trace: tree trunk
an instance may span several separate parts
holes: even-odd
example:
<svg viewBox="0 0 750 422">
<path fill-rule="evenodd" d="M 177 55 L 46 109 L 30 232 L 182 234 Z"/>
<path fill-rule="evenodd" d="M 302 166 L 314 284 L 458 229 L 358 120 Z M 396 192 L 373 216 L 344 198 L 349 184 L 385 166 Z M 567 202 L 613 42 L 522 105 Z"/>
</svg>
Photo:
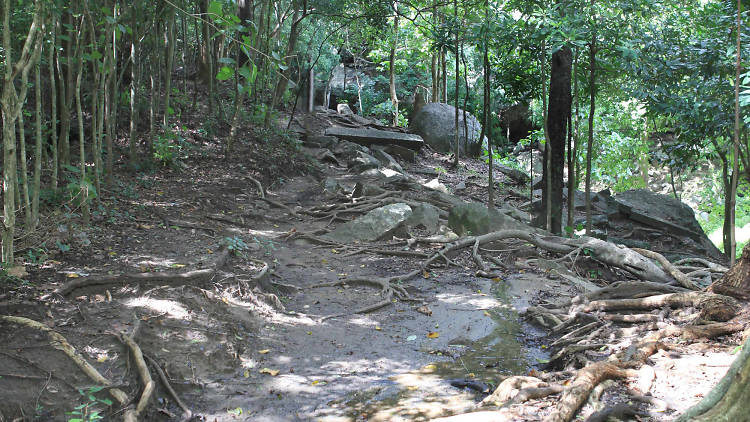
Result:
<svg viewBox="0 0 750 422">
<path fill-rule="evenodd" d="M 57 93 L 55 71 L 55 48 L 50 47 L 48 51 L 48 60 L 50 83 L 50 106 L 51 104 L 49 129 L 52 144 L 50 149 L 52 154 L 51 163 L 52 167 L 51 188 L 53 191 L 57 191 L 58 183 L 59 166 L 58 157 L 58 141 L 57 118 Z M 50 25 L 51 33 L 51 45 L 54 46 L 56 42 L 57 28 L 55 19 L 55 14 L 52 14 Z"/>
<path fill-rule="evenodd" d="M 139 37 L 137 24 L 138 20 L 138 2 L 136 1 L 131 8 L 132 18 L 132 35 L 130 56 L 131 62 L 130 105 L 129 151 L 129 162 L 132 168 L 136 163 L 136 150 L 137 136 L 138 114 L 137 97 L 138 99 L 138 64 L 138 45 L 139 47 L 138 37 Z"/>
<path fill-rule="evenodd" d="M 455 96 L 454 100 L 455 116 L 455 124 L 454 141 L 455 145 L 454 156 L 454 165 L 457 169 L 459 162 L 460 151 L 459 138 L 459 46 L 458 21 L 457 17 L 458 15 L 457 0 L 454 0 L 454 9 L 455 41 Z"/>
<path fill-rule="evenodd" d="M 483 59 L 484 75 L 484 105 L 482 134 L 480 134 L 480 140 L 483 139 L 485 130 L 487 132 L 488 166 L 488 209 L 494 209 L 494 176 L 493 172 L 494 162 L 492 147 L 491 122 L 490 99 L 490 84 L 491 80 L 488 53 L 488 45 L 485 39 Z M 485 0 L 485 20 L 487 23 L 489 14 L 488 0 Z"/>
<path fill-rule="evenodd" d="M 548 176 L 550 172 L 551 155 L 548 122 L 548 101 L 546 64 L 546 39 L 541 42 L 541 56 L 540 61 L 542 88 L 543 133 L 545 139 L 543 156 L 542 177 L 542 185 L 543 185 L 541 206 L 542 216 L 541 221 L 545 230 L 551 230 L 551 212 L 550 208 L 551 198 L 551 181 Z M 530 181 L 531 199 L 533 203 L 533 175 Z M 533 144 L 530 156 L 533 155 Z"/>
<path fill-rule="evenodd" d="M 22 206 L 24 213 L 24 226 L 26 230 L 29 230 L 32 222 L 32 213 L 29 193 L 27 159 L 25 136 L 25 122 L 22 111 L 18 117 L 19 140 L 20 152 L 19 150 L 21 164 L 19 185 L 20 185 L 22 197 Z"/>
<path fill-rule="evenodd" d="M 576 125 L 576 131 L 573 130 L 572 112 L 568 122 L 568 130 L 569 134 L 568 141 L 568 161 L 567 166 L 568 176 L 567 191 L 568 195 L 567 208 L 567 225 L 570 229 L 571 238 L 574 232 L 575 191 L 577 186 L 577 175 L 576 170 L 577 164 L 577 123 Z M 573 76 L 574 80 L 573 93 L 575 100 L 575 104 L 576 124 L 577 122 L 578 104 L 579 95 L 578 94 L 578 79 L 577 75 L 578 65 L 578 52 L 577 47 L 574 55 Z"/>
<path fill-rule="evenodd" d="M 565 144 L 568 122 L 571 111 L 571 80 L 572 52 L 570 48 L 566 46 L 561 48 L 552 55 L 550 71 L 550 80 L 548 122 L 550 159 L 547 186 L 551 190 L 548 196 L 551 221 L 550 230 L 556 234 L 560 234 L 562 229 L 562 217 L 563 199 L 562 195 L 563 181 L 563 173 L 565 165 Z"/>
<path fill-rule="evenodd" d="M 394 13 L 393 34 L 393 40 L 391 46 L 389 58 L 389 86 L 393 117 L 393 126 L 398 127 L 399 105 L 399 101 L 397 96 L 395 78 L 395 64 L 396 52 L 399 36 L 399 24 L 398 5 L 398 1 L 394 1 L 393 4 Z"/>
<path fill-rule="evenodd" d="M 736 260 L 735 214 L 736 212 L 736 195 L 738 183 L 739 171 L 740 115 L 739 94 L 741 79 L 741 16 L 742 9 L 741 0 L 737 0 L 736 39 L 735 87 L 735 111 L 734 137 L 733 148 L 733 164 L 732 177 L 729 195 L 730 199 L 731 220 L 731 224 L 729 236 L 729 245 L 724 248 L 729 251 L 730 265 L 734 264 Z"/>
<path fill-rule="evenodd" d="M 167 45 L 166 58 L 164 90 L 163 125 L 166 129 L 168 127 L 170 112 L 170 102 L 172 78 L 172 71 L 174 63 L 175 45 L 176 36 L 175 35 L 175 9 L 171 6 L 166 6 L 169 7 L 167 29 L 165 33 L 165 41 Z"/>
<path fill-rule="evenodd" d="M 590 92 L 590 109 L 588 119 L 588 135 L 586 165 L 585 186 L 586 231 L 586 235 L 590 235 L 592 230 L 591 213 L 591 166 L 593 150 L 594 136 L 593 138 L 594 130 L 595 97 L 596 93 L 595 78 L 596 59 L 595 61 L 596 49 L 596 33 L 595 30 L 592 34 L 591 42 L 589 46 L 590 60 L 589 88 Z"/>
<path fill-rule="evenodd" d="M 31 224 L 29 230 L 34 229 L 38 225 L 39 213 L 39 208 L 42 162 L 42 146 L 43 142 L 42 135 L 42 109 L 41 86 L 41 59 L 35 64 L 35 80 L 34 84 L 35 96 L 35 137 L 36 141 L 35 145 L 34 164 L 33 182 L 32 187 L 32 215 Z"/>
<path fill-rule="evenodd" d="M 2 6 L 2 46 L 4 50 L 5 68 L 0 99 L 0 107 L 3 125 L 3 208 L 1 261 L 12 265 L 14 252 L 14 241 L 17 185 L 15 123 L 21 112 L 28 88 L 28 72 L 39 58 L 43 37 L 40 30 L 44 17 L 43 1 L 36 1 L 34 16 L 17 61 L 14 64 L 12 49 L 12 41 L 10 25 L 11 0 L 4 0 Z M 16 90 L 15 81 L 20 72 L 21 78 L 18 91 Z"/>
<path fill-rule="evenodd" d="M 729 369 L 727 373 L 711 391 L 698 403 L 687 410 L 676 421 L 680 422 L 693 421 L 724 421 L 728 422 L 741 421 L 747 421 L 750 414 L 750 337 L 748 337 L 741 351 Z M 730 296 L 747 301 L 750 297 L 750 243 L 743 250 L 741 257 L 723 277 L 715 282 L 709 289 L 713 292 Z"/>
</svg>

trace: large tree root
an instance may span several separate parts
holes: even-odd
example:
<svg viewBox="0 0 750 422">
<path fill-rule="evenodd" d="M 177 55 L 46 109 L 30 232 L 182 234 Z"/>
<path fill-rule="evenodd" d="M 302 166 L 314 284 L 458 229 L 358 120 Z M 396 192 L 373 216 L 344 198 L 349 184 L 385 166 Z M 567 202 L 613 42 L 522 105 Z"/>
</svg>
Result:
<svg viewBox="0 0 750 422">
<path fill-rule="evenodd" d="M 134 337 L 138 327 L 136 318 L 136 326 L 133 331 L 132 335 L 121 333 L 115 335 L 123 344 L 127 346 L 130 351 L 136 366 L 137 371 L 143 384 L 143 390 L 135 408 L 135 417 L 138 418 L 146 408 L 155 388 L 155 386 L 142 353 L 140 346 L 135 342 Z"/>
<path fill-rule="evenodd" d="M 178 274 L 162 272 L 136 273 L 115 275 L 95 276 L 83 277 L 75 279 L 61 286 L 55 293 L 65 296 L 77 289 L 85 287 L 143 282 L 150 283 L 156 282 L 168 284 L 184 284 L 205 282 L 210 280 L 215 274 L 218 268 L 225 264 L 229 256 L 229 249 L 222 247 L 214 263 L 211 268 L 201 269 Z"/>
<path fill-rule="evenodd" d="M 24 326 L 45 332 L 51 339 L 51 345 L 64 353 L 91 379 L 96 383 L 103 386 L 110 387 L 108 390 L 110 394 L 122 407 L 126 407 L 123 418 L 127 422 L 137 422 L 137 413 L 135 408 L 128 406 L 129 400 L 127 394 L 118 388 L 112 387 L 113 383 L 102 375 L 82 356 L 75 349 L 63 336 L 45 325 L 33 320 L 23 317 L 0 315 L 0 320 Z"/>
<path fill-rule="evenodd" d="M 599 383 L 607 379 L 620 378 L 637 375 L 637 371 L 623 369 L 612 363 L 608 362 L 596 362 L 580 370 L 575 378 L 565 390 L 555 410 L 543 420 L 546 422 L 567 422 L 571 420 L 580 407 L 584 404 L 590 393 Z"/>
<path fill-rule="evenodd" d="M 686 293 L 675 293 L 652 296 L 636 299 L 621 299 L 597 300 L 581 306 L 580 311 L 584 312 L 603 311 L 632 310 L 646 310 L 664 307 L 685 307 L 689 306 L 700 307 L 705 303 L 709 301 L 713 303 L 718 302 L 724 303 L 729 308 L 737 309 L 737 301 L 731 297 L 701 292 L 690 292 Z"/>
<path fill-rule="evenodd" d="M 174 400 L 177 405 L 183 410 L 183 413 L 181 421 L 185 422 L 189 421 L 192 417 L 192 411 L 184 404 L 171 385 L 166 375 L 159 365 L 154 359 L 147 355 L 143 355 L 148 361 L 157 373 L 162 383 L 167 391 Z"/>
</svg>

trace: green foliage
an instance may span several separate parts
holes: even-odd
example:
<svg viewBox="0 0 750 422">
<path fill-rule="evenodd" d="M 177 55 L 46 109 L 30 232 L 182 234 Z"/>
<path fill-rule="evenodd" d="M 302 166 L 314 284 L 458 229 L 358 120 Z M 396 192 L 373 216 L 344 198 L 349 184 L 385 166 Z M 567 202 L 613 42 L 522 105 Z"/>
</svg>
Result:
<svg viewBox="0 0 750 422">
<path fill-rule="evenodd" d="M 231 237 L 226 237 L 221 241 L 227 248 L 231 253 L 239 257 L 245 257 L 245 253 L 248 249 L 248 245 L 244 241 L 244 240 L 237 236 L 233 236 Z"/>
<path fill-rule="evenodd" d="M 80 395 L 84 397 L 84 402 L 76 406 L 73 411 L 65 413 L 68 415 L 73 417 L 68 418 L 67 422 L 91 422 L 105 419 L 100 410 L 103 406 L 108 407 L 112 405 L 112 401 L 109 399 L 102 399 L 95 396 L 95 394 L 103 390 L 103 387 L 91 387 L 85 390 L 81 389 L 78 390 Z"/>
<path fill-rule="evenodd" d="M 186 153 L 189 148 L 189 143 L 187 143 L 184 137 L 180 136 L 177 132 L 168 129 L 157 134 L 153 141 L 153 157 L 155 161 L 163 166 L 173 166 L 181 159 L 186 157 Z"/>
</svg>

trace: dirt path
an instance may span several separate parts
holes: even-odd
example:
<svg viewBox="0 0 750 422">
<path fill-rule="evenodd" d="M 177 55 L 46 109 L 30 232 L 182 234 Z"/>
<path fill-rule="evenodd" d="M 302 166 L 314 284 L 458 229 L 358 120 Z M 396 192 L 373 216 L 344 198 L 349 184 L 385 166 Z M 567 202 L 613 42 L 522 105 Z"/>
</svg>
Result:
<svg viewBox="0 0 750 422">
<path fill-rule="evenodd" d="M 321 320 L 327 316 L 350 312 L 381 300 L 377 289 L 354 284 L 320 287 L 314 285 L 362 277 L 397 275 L 419 267 L 420 259 L 335 249 L 296 235 L 327 228 L 329 222 L 304 215 L 301 211 L 326 200 L 321 191 L 321 176 L 346 173 L 330 165 L 318 169 L 319 177 L 292 175 L 278 155 L 276 168 L 265 175 L 253 171 L 254 146 L 248 147 L 227 164 L 213 154 L 192 157 L 179 169 L 166 169 L 124 181 L 95 216 L 95 224 L 86 228 L 50 220 L 53 236 L 46 244 L 50 255 L 26 266 L 29 281 L 6 286 L 0 297 L 0 314 L 22 316 L 40 321 L 61 334 L 106 377 L 134 398 L 141 391 L 128 352 L 113 334 L 124 331 L 133 334 L 141 349 L 164 369 L 174 389 L 195 415 L 194 420 L 214 421 L 373 420 L 422 420 L 470 410 L 506 376 L 533 372 L 547 361 L 544 333 L 518 318 L 517 310 L 544 299 L 559 301 L 579 293 L 566 280 L 551 277 L 527 263 L 523 255 L 513 258 L 512 269 L 493 279 L 475 277 L 469 250 L 452 258 L 459 266 L 437 267 L 402 284 L 415 301 L 397 301 L 376 311 Z M 90 390 L 93 385 L 64 354 L 50 347 L 48 338 L 39 331 L 0 322 L 0 420 L 62 420 L 81 403 L 86 410 L 105 407 L 95 401 L 108 398 L 107 391 Z M 231 252 L 226 263 L 199 282 L 145 282 L 133 276 L 121 276 L 113 283 L 76 289 L 65 296 L 54 293 L 63 283 L 89 276 L 155 273 L 174 274 L 211 269 L 227 247 Z M 453 188 L 463 183 L 462 197 L 482 199 L 480 163 L 469 160 L 460 175 L 444 175 L 439 179 Z M 141 420 L 178 420 L 181 410 L 160 385 Z M 711 363 L 690 387 L 706 392 L 730 359 L 725 348 L 703 353 Z M 424 155 L 407 170 L 431 178 L 445 157 Z M 680 363 L 662 368 L 661 387 L 673 402 L 687 394 L 667 387 Z M 535 410 L 519 413 L 517 418 L 535 420 L 548 411 L 541 400 Z M 250 176 L 263 181 L 269 201 L 260 199 Z M 428 244 L 409 247 L 410 252 L 433 253 L 441 246 Z M 406 242 L 386 241 L 374 246 L 402 250 Z"/>
</svg>

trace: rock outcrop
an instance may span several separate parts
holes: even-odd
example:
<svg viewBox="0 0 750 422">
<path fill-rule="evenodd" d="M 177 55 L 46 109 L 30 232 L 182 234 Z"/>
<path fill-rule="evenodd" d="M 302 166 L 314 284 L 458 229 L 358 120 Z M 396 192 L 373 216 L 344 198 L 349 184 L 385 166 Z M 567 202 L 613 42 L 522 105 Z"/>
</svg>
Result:
<svg viewBox="0 0 750 422">
<path fill-rule="evenodd" d="M 427 103 L 421 107 L 414 114 L 409 126 L 410 131 L 421 136 L 424 141 L 434 149 L 443 152 L 454 152 L 455 114 L 455 108 L 451 105 L 440 103 Z M 459 109 L 459 147 L 462 155 L 477 157 L 481 154 L 482 142 L 478 139 L 482 129 L 479 122 L 471 113 L 466 113 L 468 133 L 468 140 L 464 135 L 464 122 L 463 111 Z"/>
</svg>

